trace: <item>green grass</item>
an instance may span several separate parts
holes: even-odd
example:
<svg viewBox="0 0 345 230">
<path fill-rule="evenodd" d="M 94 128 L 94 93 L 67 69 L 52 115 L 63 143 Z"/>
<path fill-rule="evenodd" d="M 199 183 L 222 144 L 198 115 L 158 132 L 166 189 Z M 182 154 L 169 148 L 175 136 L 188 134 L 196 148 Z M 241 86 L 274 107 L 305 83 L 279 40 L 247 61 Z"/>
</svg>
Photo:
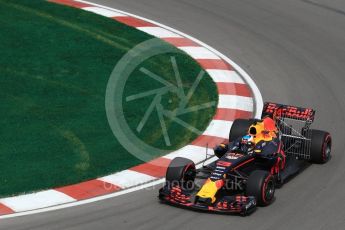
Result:
<svg viewBox="0 0 345 230">
<path fill-rule="evenodd" d="M 181 74 L 181 80 L 183 87 L 184 93 L 187 94 L 201 70 L 199 66 L 192 60 L 188 58 L 183 54 L 167 53 L 167 54 L 155 56 L 147 60 L 137 67 L 131 76 L 128 80 L 124 90 L 124 98 L 142 92 L 146 92 L 153 89 L 158 89 L 163 86 L 161 83 L 153 80 L 145 74 L 140 72 L 140 68 L 144 66 L 148 69 L 154 69 L 154 73 L 171 83 L 177 85 L 175 78 L 174 71 L 171 62 L 171 57 L 175 58 L 179 69 L 184 74 Z M 163 138 L 159 119 L 156 110 L 152 114 L 150 118 L 140 133 L 136 132 L 136 129 L 147 109 L 150 105 L 155 95 L 124 103 L 124 113 L 128 124 L 133 132 L 135 132 L 140 139 L 154 147 L 166 150 L 173 150 L 188 144 L 198 136 L 196 133 L 190 131 L 179 124 L 165 117 L 164 121 L 166 123 L 170 139 L 172 146 L 167 146 Z M 217 96 L 214 94 L 217 90 L 207 75 L 204 75 L 188 104 L 188 107 L 197 106 L 203 103 L 212 102 L 217 103 Z M 204 130 L 206 126 L 212 118 L 214 114 L 214 106 L 207 109 L 201 110 L 195 112 L 183 114 L 177 117 L 200 131 Z M 162 97 L 161 103 L 165 109 L 172 111 L 177 108 L 181 100 L 175 93 L 171 92 Z M 208 94 L 214 89 L 213 93 Z"/>
<path fill-rule="evenodd" d="M 0 197 L 2 197 L 71 184 L 109 174 L 138 164 L 143 162 L 127 152 L 115 138 L 108 123 L 105 110 L 105 93 L 109 77 L 118 60 L 136 45 L 153 37 L 147 34 L 112 20 L 83 11 L 42 1 L 22 0 L 0 0 L 0 117 Z M 125 96 L 160 87 L 153 81 L 148 81 L 139 70 L 140 66 L 149 69 L 176 85 L 170 61 L 170 55 L 175 56 L 181 75 L 183 86 L 186 92 L 191 86 L 200 70 L 200 66 L 185 54 L 168 53 L 150 58 L 141 64 L 131 75 L 125 87 Z M 138 137 L 154 147 L 172 150 L 177 149 L 193 140 L 198 135 L 185 129 L 168 119 L 166 121 L 172 145 L 166 147 L 157 116 L 152 116 Z M 205 74 L 189 103 L 191 106 L 213 101 L 217 102 L 216 87 L 209 76 Z M 124 112 L 129 126 L 134 132 L 152 98 L 146 98 L 127 103 L 123 102 Z M 205 129 L 215 112 L 215 106 L 179 117 L 201 130 Z M 164 95 L 162 103 L 165 107 L 172 109 L 180 102 L 176 95 Z M 162 41 L 162 46 L 171 46 Z"/>
</svg>

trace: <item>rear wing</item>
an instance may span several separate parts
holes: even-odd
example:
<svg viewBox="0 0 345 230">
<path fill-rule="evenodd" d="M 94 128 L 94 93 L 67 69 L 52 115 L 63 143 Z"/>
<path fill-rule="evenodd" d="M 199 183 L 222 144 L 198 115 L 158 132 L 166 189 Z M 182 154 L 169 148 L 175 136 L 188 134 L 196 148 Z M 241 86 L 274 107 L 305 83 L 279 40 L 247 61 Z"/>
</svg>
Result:
<svg viewBox="0 0 345 230">
<path fill-rule="evenodd" d="M 314 120 L 315 114 L 315 110 L 309 108 L 305 108 L 288 105 L 279 104 L 270 102 L 265 102 L 262 114 L 262 118 L 266 116 L 268 116 L 272 118 L 275 118 L 284 117 L 292 119 L 303 120 L 313 122 Z"/>
<path fill-rule="evenodd" d="M 262 114 L 262 118 L 268 116 L 274 119 L 280 134 L 281 139 L 284 144 L 284 153 L 292 155 L 296 158 L 310 160 L 311 141 L 312 131 L 309 126 L 313 123 L 315 116 L 315 110 L 309 108 L 305 108 L 288 105 L 279 104 L 270 102 L 265 102 Z"/>
</svg>

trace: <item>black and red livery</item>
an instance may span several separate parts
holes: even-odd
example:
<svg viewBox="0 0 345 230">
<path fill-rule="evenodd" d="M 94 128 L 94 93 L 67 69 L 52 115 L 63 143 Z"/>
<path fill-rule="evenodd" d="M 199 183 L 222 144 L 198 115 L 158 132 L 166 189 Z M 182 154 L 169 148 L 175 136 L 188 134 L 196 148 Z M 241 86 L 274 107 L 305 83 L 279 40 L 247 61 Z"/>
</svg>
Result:
<svg viewBox="0 0 345 230">
<path fill-rule="evenodd" d="M 165 185 L 159 191 L 159 199 L 163 202 L 178 206 L 197 210 L 227 213 L 238 213 L 244 215 L 249 214 L 255 210 L 257 206 L 266 206 L 274 201 L 275 188 L 280 187 L 290 178 L 295 175 L 311 163 L 325 163 L 330 159 L 331 147 L 331 135 L 327 132 L 309 128 L 315 117 L 315 111 L 312 109 L 266 102 L 264 106 L 261 119 L 238 119 L 234 121 L 229 134 L 229 143 L 223 143 L 215 148 L 215 154 L 219 159 L 196 170 L 194 161 L 180 157 L 174 158 L 167 169 Z M 236 147 L 238 141 L 242 136 L 246 135 L 252 126 L 268 117 L 273 120 L 277 136 L 269 141 L 260 142 L 263 146 L 250 151 L 244 148 Z M 263 155 L 265 146 L 270 144 L 277 146 Z"/>
</svg>

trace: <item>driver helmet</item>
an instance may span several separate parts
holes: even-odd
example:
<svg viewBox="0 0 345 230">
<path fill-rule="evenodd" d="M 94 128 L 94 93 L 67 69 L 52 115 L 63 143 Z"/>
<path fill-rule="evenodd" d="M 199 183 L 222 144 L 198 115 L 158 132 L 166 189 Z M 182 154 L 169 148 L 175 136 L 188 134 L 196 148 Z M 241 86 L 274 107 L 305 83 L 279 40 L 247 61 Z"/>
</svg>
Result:
<svg viewBox="0 0 345 230">
<path fill-rule="evenodd" d="M 254 138 L 253 135 L 246 135 L 242 137 L 241 144 L 242 150 L 249 153 L 252 152 L 253 152 L 255 146 L 254 142 Z"/>
</svg>

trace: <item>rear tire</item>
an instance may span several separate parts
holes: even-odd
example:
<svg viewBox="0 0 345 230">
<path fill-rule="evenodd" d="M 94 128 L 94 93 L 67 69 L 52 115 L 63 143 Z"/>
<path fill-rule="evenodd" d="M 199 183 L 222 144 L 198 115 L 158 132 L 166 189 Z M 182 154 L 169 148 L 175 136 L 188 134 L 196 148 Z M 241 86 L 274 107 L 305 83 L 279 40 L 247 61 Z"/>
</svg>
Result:
<svg viewBox="0 0 345 230">
<path fill-rule="evenodd" d="M 182 186 L 188 186 L 188 187 L 193 185 L 196 173 L 195 163 L 192 161 L 186 158 L 180 157 L 175 157 L 170 163 L 167 169 L 166 176 L 166 181 L 168 185 L 172 185 L 173 186 L 177 185 Z"/>
<path fill-rule="evenodd" d="M 331 135 L 327 132 L 319 130 L 311 130 L 312 134 L 311 142 L 310 159 L 311 162 L 321 164 L 325 163 L 330 159 L 331 153 L 331 146 L 332 142 Z"/>
<path fill-rule="evenodd" d="M 237 119 L 233 122 L 229 135 L 229 142 L 235 141 L 237 139 L 247 134 L 249 127 L 254 123 L 255 119 Z"/>
<path fill-rule="evenodd" d="M 250 175 L 247 181 L 246 194 L 248 196 L 254 196 L 256 199 L 258 207 L 259 206 L 266 206 L 270 204 L 273 200 L 274 198 L 275 188 L 274 177 L 268 171 L 260 170 L 254 170 Z"/>
</svg>

